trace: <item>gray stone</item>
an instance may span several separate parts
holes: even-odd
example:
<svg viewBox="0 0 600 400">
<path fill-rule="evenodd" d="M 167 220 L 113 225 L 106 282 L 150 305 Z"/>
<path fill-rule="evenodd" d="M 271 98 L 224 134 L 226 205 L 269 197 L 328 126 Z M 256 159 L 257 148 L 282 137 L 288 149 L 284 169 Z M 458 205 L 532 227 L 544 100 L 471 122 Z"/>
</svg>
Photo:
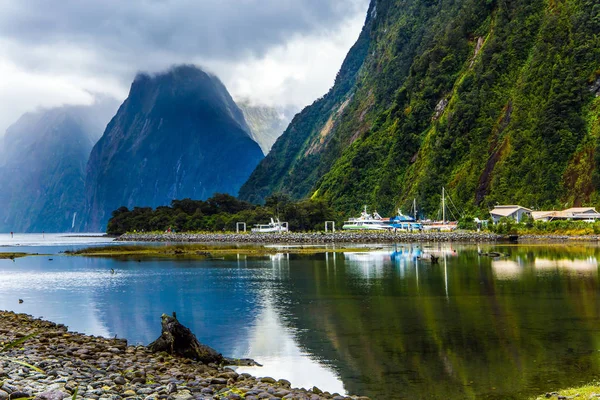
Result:
<svg viewBox="0 0 600 400">
<path fill-rule="evenodd" d="M 273 393 L 273 396 L 278 398 L 282 398 L 290 393 L 290 391 L 289 390 L 281 389 Z"/>
<path fill-rule="evenodd" d="M 31 397 L 31 393 L 29 393 L 22 391 L 13 391 L 9 396 L 9 400 L 11 400 L 25 398 Z"/>
<path fill-rule="evenodd" d="M 193 397 L 190 392 L 186 391 L 178 391 L 180 392 L 170 395 L 169 398 L 176 400 L 188 400 L 193 399 Z"/>
<path fill-rule="evenodd" d="M 170 382 L 166 387 L 166 393 L 169 394 L 177 393 L 178 389 L 176 384 L 172 382 Z"/>
<path fill-rule="evenodd" d="M 126 381 L 124 377 L 122 376 L 117 376 L 117 377 L 113 379 L 113 382 L 118 385 L 125 385 L 126 383 Z"/>
<path fill-rule="evenodd" d="M 0 390 L 0 400 L 7 400 L 9 396 L 9 394 L 3 390 Z"/>
<path fill-rule="evenodd" d="M 291 382 L 287 380 L 283 379 L 280 379 L 276 382 L 281 386 L 283 386 L 289 388 L 291 387 Z"/>
<path fill-rule="evenodd" d="M 18 389 L 16 386 L 12 385 L 9 384 L 5 382 L 2 386 L 1 389 L 8 393 L 9 395 L 13 392 L 17 391 Z"/>
<path fill-rule="evenodd" d="M 35 397 L 35 400 L 62 400 L 67 397 L 70 397 L 70 395 L 59 390 L 50 390 L 40 394 Z"/>
</svg>

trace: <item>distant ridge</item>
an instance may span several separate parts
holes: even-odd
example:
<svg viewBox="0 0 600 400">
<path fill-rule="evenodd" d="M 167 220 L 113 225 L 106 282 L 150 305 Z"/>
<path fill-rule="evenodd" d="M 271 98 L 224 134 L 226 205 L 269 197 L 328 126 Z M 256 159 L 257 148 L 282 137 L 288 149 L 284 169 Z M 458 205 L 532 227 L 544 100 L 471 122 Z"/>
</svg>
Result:
<svg viewBox="0 0 600 400">
<path fill-rule="evenodd" d="M 84 212 L 84 189 L 85 167 L 91 150 L 94 144 L 101 135 L 107 121 L 117 107 L 116 101 L 109 99 L 102 99 L 90 106 L 67 106 L 41 110 L 25 114 L 15 123 L 9 127 L 3 138 L 0 153 L 2 160 L 0 164 L 0 232 L 73 232 L 73 221 Z"/>
</svg>

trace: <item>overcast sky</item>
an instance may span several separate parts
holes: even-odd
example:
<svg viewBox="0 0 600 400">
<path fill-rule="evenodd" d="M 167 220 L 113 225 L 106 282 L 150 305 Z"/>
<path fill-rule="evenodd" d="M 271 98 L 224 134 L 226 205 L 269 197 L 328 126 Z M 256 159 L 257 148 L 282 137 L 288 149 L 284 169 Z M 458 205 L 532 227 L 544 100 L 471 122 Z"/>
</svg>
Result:
<svg viewBox="0 0 600 400">
<path fill-rule="evenodd" d="M 214 73 L 221 78 L 235 98 L 246 97 L 257 103 L 305 106 L 324 94 L 331 86 L 345 55 L 358 36 L 366 15 L 369 0 L 28 0 L 0 0 L 0 134 L 23 113 L 37 108 L 69 104 L 90 104 L 93 100 L 93 93 L 103 93 L 123 100 L 137 71 L 157 72 L 178 63 L 194 63 Z"/>
</svg>

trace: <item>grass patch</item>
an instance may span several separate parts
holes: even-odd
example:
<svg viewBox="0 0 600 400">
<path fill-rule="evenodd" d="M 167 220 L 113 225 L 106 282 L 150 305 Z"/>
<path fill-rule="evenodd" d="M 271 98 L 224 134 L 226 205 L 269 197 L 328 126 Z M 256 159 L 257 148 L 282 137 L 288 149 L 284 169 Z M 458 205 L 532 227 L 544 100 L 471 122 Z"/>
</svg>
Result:
<svg viewBox="0 0 600 400">
<path fill-rule="evenodd" d="M 263 256 L 272 255 L 284 252 L 291 254 L 315 254 L 329 252 L 346 252 L 351 251 L 355 252 L 372 250 L 376 247 L 366 247 L 354 248 L 338 247 L 334 249 L 325 247 L 311 246 L 284 246 L 280 247 L 270 246 L 238 246 L 230 245 L 220 246 L 201 244 L 177 244 L 175 245 L 147 246 L 143 245 L 113 245 L 98 247 L 92 247 L 64 253 L 70 255 L 81 256 L 104 257 L 142 257 L 187 258 L 210 259 L 223 257 L 231 255 Z"/>
<path fill-rule="evenodd" d="M 19 339 L 10 342 L 3 345 L 0 349 L 0 353 L 3 353 L 11 349 L 20 347 L 24 343 L 30 339 L 38 335 L 38 331 L 33 333 L 25 336 Z M 17 359 L 13 357 L 8 357 L 0 356 L 0 360 L 8 361 L 8 362 L 17 364 L 33 370 L 40 373 L 45 373 L 43 370 L 31 364 Z"/>
<path fill-rule="evenodd" d="M 559 396 L 569 398 L 575 398 L 584 400 L 600 398 L 600 382 L 593 382 L 583 386 L 570 388 L 546 394 L 540 395 L 536 397 L 533 397 L 529 400 L 538 400 L 550 398 L 551 399 L 557 399 Z M 549 398 L 548 394 L 550 394 Z"/>
<path fill-rule="evenodd" d="M 27 256 L 32 254 L 26 253 L 17 253 L 14 252 L 10 253 L 0 253 L 0 259 L 13 259 Z"/>
</svg>

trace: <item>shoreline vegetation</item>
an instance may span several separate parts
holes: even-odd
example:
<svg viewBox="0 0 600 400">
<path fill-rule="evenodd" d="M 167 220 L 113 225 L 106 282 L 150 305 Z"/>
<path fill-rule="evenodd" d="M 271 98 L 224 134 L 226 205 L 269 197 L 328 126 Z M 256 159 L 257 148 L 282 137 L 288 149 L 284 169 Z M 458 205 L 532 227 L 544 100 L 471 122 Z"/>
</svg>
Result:
<svg viewBox="0 0 600 400">
<path fill-rule="evenodd" d="M 14 260 L 14 259 L 28 256 L 34 254 L 19 252 L 0 252 L 0 259 L 10 259 Z"/>
<path fill-rule="evenodd" d="M 278 193 L 268 197 L 263 205 L 255 205 L 226 194 L 216 194 L 205 201 L 187 199 L 173 200 L 170 206 L 162 206 L 155 209 L 148 207 L 134 207 L 131 211 L 125 206 L 113 211 L 107 226 L 107 234 L 115 236 L 131 234 L 137 232 L 151 232 L 160 233 L 171 232 L 186 233 L 191 235 L 206 234 L 217 235 L 221 233 L 234 232 L 239 223 L 244 223 L 248 227 L 267 222 L 272 218 L 278 217 L 282 221 L 287 222 L 291 233 L 312 232 L 317 233 L 325 231 L 325 221 L 333 221 L 340 228 L 350 215 L 334 209 L 326 202 L 309 199 L 294 202 L 288 195 Z M 484 235 L 509 235 L 583 237 L 600 237 L 600 221 L 595 222 L 562 220 L 550 221 L 535 220 L 525 215 L 520 222 L 504 217 L 494 225 L 487 211 L 480 210 L 476 213 L 467 213 L 458 219 L 457 225 L 461 233 Z M 482 220 L 487 219 L 487 226 L 477 226 L 475 216 Z M 406 234 L 405 239 L 415 238 L 414 234 Z M 484 229 L 477 233 L 477 227 Z"/>
<path fill-rule="evenodd" d="M 575 399 L 575 398 L 583 400 L 590 399 L 596 399 L 600 398 L 600 382 L 591 382 L 591 383 L 581 386 L 569 388 L 553 392 L 549 392 L 543 395 L 539 395 L 535 397 L 531 397 L 530 400 L 555 399 Z"/>
<path fill-rule="evenodd" d="M 257 378 L 247 373 L 238 374 L 231 368 L 213 364 L 207 364 L 163 353 L 153 353 L 145 346 L 128 346 L 125 339 L 112 339 L 69 332 L 66 326 L 8 311 L 0 311 L 0 399 L 24 399 L 51 400 L 70 398 L 74 400 L 108 398 L 115 400 L 127 399 L 149 399 L 194 400 L 199 399 L 238 399 L 255 400 L 265 398 L 303 399 L 368 400 L 368 397 L 350 396 L 324 392 L 314 386 L 311 390 L 292 388 L 291 383 L 285 379 L 276 380 L 270 377 Z"/>
<path fill-rule="evenodd" d="M 365 252 L 382 248 L 373 246 L 363 247 L 342 246 L 337 248 L 329 248 L 321 246 L 278 246 L 268 247 L 261 245 L 247 245 L 243 246 L 206 244 L 175 244 L 169 243 L 162 246 L 134 245 L 111 245 L 90 247 L 74 251 L 67 251 L 63 254 L 78 256 L 101 257 L 132 257 L 177 258 L 222 259 L 229 256 L 243 255 L 253 257 L 269 256 L 284 252 L 290 254 L 315 254 L 329 252 Z"/>
</svg>

